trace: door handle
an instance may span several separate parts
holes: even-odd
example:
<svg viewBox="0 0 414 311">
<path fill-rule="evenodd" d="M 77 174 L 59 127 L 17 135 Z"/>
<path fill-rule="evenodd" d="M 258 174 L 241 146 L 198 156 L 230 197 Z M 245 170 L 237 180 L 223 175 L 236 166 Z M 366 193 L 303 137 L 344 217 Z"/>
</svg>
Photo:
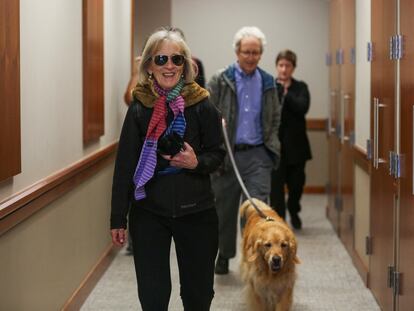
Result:
<svg viewBox="0 0 414 311">
<path fill-rule="evenodd" d="M 334 134 L 336 132 L 336 128 L 333 126 L 332 125 L 332 114 L 333 110 L 332 106 L 335 101 L 336 95 L 336 91 L 331 91 L 330 95 L 331 99 L 329 106 L 328 125 L 328 135 Z"/>
<path fill-rule="evenodd" d="M 378 169 L 379 168 L 379 164 L 383 163 L 387 162 L 379 156 L 379 126 L 380 108 L 383 108 L 387 106 L 385 104 L 381 104 L 378 98 L 374 98 L 374 158 L 373 160 L 374 168 Z"/>
<path fill-rule="evenodd" d="M 348 113 L 348 107 L 351 97 L 348 93 L 347 93 L 343 95 L 343 99 L 341 103 L 341 142 L 343 145 L 345 141 L 349 141 L 350 139 L 351 138 L 347 135 L 344 134 L 346 134 L 345 117 Z"/>
</svg>

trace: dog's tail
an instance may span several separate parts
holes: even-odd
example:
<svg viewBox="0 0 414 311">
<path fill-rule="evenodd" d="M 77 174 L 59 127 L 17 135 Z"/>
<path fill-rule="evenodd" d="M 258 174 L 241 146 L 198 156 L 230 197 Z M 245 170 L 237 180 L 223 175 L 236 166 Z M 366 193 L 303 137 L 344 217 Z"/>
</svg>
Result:
<svg viewBox="0 0 414 311">
<path fill-rule="evenodd" d="M 253 213 L 257 213 L 256 209 L 254 207 L 249 200 L 245 200 L 240 207 L 240 216 L 246 219 L 247 220 Z M 258 208 L 263 211 L 267 210 L 271 210 L 271 208 L 266 204 L 262 201 L 258 199 L 254 198 L 252 199 Z"/>
</svg>

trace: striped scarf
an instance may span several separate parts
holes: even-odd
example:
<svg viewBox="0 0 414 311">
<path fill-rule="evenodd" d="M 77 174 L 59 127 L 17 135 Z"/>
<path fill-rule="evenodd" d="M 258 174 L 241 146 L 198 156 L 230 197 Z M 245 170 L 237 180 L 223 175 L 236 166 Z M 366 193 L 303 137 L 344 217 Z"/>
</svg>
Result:
<svg viewBox="0 0 414 311">
<path fill-rule="evenodd" d="M 136 186 L 134 195 L 136 200 L 144 199 L 146 196 L 144 185 L 154 176 L 155 169 L 157 162 L 157 145 L 159 137 L 165 132 L 165 136 L 174 131 L 183 137 L 186 124 L 184 116 L 184 100 L 180 93 L 184 85 L 184 80 L 181 79 L 177 85 L 170 91 L 164 90 L 154 81 L 154 87 L 156 91 L 160 96 L 155 103 L 153 112 L 147 131 L 145 140 L 143 145 L 138 163 L 133 178 L 135 186 Z M 166 120 L 168 113 L 166 104 L 168 103 L 174 115 L 174 119 L 167 130 Z M 168 167 L 163 172 L 170 170 L 174 171 L 174 168 Z"/>
</svg>

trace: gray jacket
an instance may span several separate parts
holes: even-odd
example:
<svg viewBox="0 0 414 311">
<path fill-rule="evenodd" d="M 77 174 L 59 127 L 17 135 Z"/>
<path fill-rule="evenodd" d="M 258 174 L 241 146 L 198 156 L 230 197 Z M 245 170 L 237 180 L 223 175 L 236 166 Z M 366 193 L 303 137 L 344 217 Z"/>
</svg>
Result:
<svg viewBox="0 0 414 311">
<path fill-rule="evenodd" d="M 219 110 L 226 121 L 228 134 L 231 146 L 234 147 L 235 141 L 238 109 L 237 92 L 235 81 L 235 64 L 221 70 L 211 78 L 208 84 L 208 89 L 210 93 L 210 100 Z M 265 146 L 274 160 L 274 168 L 278 168 L 280 157 L 280 144 L 278 134 L 281 116 L 281 106 L 278 97 L 274 77 L 259 68 L 258 69 L 262 77 L 263 90 L 262 105 L 262 118 L 263 140 Z M 228 155 L 226 156 L 224 162 L 223 171 L 232 170 Z"/>
</svg>

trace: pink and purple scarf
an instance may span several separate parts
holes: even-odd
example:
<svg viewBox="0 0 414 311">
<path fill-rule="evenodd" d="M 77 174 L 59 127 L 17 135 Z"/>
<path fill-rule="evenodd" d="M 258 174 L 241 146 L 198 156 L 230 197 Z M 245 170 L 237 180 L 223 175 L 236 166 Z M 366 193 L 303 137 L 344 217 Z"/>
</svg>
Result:
<svg viewBox="0 0 414 311">
<path fill-rule="evenodd" d="M 184 116 L 184 100 L 180 93 L 184 85 L 184 80 L 181 79 L 177 85 L 170 91 L 162 89 L 154 80 L 154 87 L 156 91 L 160 96 L 155 102 L 153 112 L 147 131 L 145 140 L 143 145 L 138 163 L 133 178 L 135 186 L 136 186 L 134 195 L 136 200 L 140 200 L 146 197 L 145 189 L 144 186 L 154 175 L 155 168 L 157 163 L 157 145 L 159 137 L 164 133 L 167 135 L 174 131 L 183 137 L 185 132 L 186 122 Z M 174 118 L 167 129 L 166 119 L 168 114 L 167 107 L 167 103 L 173 112 Z M 178 169 L 176 168 L 169 167 L 164 170 L 164 173 L 174 172 Z"/>
</svg>

